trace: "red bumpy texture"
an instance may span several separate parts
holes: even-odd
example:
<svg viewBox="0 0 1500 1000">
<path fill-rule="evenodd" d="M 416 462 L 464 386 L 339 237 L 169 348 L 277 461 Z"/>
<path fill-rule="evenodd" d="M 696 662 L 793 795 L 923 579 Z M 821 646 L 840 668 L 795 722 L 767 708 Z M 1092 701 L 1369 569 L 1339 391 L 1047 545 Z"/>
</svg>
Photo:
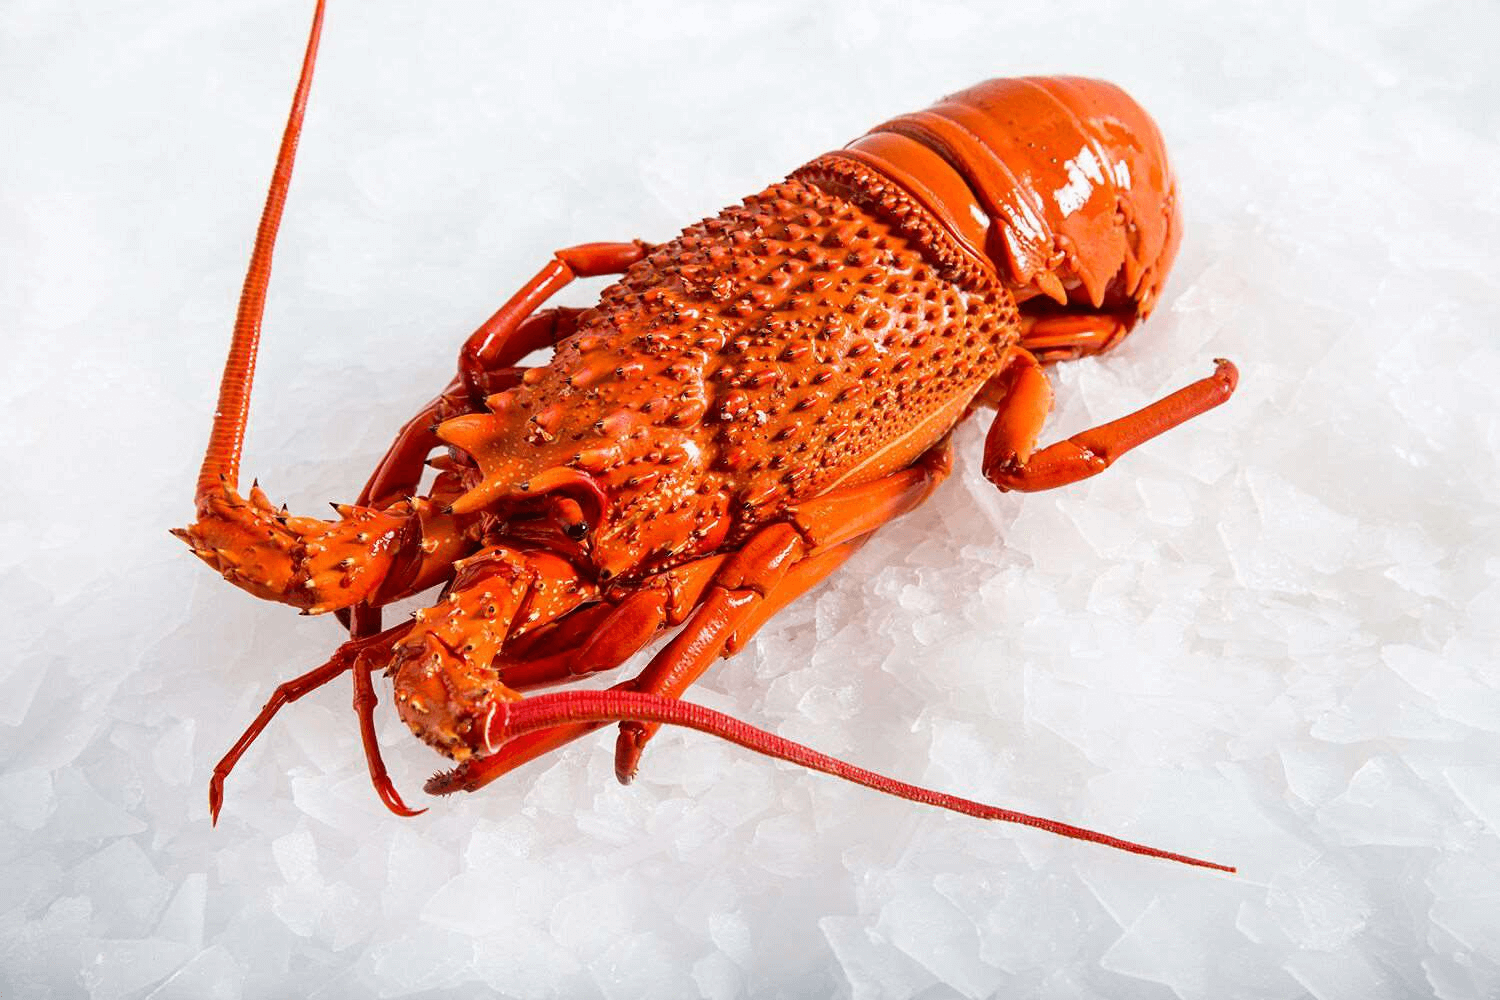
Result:
<svg viewBox="0 0 1500 1000">
<path fill-rule="evenodd" d="M 950 97 L 927 111 L 897 119 L 657 248 L 608 289 L 547 366 L 528 373 L 522 385 L 488 400 L 492 411 L 448 421 L 439 435 L 479 465 L 459 510 L 520 496 L 545 482 L 576 485 L 565 468 L 591 476 L 609 505 L 591 545 L 593 561 L 606 577 L 638 577 L 734 543 L 791 504 L 901 469 L 947 434 L 1022 337 L 1021 307 L 1043 295 L 1034 312 L 1118 317 L 1126 330 L 1153 306 L 1178 242 L 1175 189 L 1154 124 L 1120 89 L 1099 81 L 1048 78 L 992 81 Z"/>
<path fill-rule="evenodd" d="M 792 504 L 905 467 L 948 433 L 1016 340 L 1018 315 L 1010 295 L 994 280 L 954 281 L 939 262 L 857 191 L 798 178 L 774 186 L 662 245 L 608 288 L 547 366 L 529 371 L 521 385 L 489 399 L 491 411 L 448 420 L 439 435 L 477 463 L 471 492 L 458 506 L 518 500 L 555 481 L 561 489 L 577 488 L 579 472 L 593 479 L 608 505 L 587 543 L 588 556 L 605 579 L 631 580 L 736 544 Z"/>
<path fill-rule="evenodd" d="M 227 773 L 281 706 L 350 671 L 372 779 L 390 808 L 409 815 L 386 774 L 374 739 L 372 671 L 393 673 L 397 707 L 414 732 L 461 765 L 429 789 L 473 788 L 609 721 L 623 722 L 615 767 L 627 781 L 656 725 L 684 725 L 916 801 L 1194 864 L 1208 863 L 904 784 L 846 764 L 677 699 L 717 656 L 732 653 L 776 610 L 834 570 L 881 524 L 921 503 L 951 467 L 948 434 L 981 402 L 999 407 L 984 454 L 984 474 L 1002 489 L 1047 489 L 1095 474 L 1132 447 L 1225 400 L 1235 387 L 1232 364 L 1134 414 L 1035 451 L 1051 394 L 1040 363 L 1102 350 L 1119 341 L 1156 303 L 1180 236 L 1174 185 L 1155 124 L 1115 86 L 1071 77 L 989 81 L 892 121 L 662 245 L 596 244 L 564 250 L 468 340 L 454 382 L 405 426 L 359 500 L 332 522 L 291 516 L 257 490 L 239 495 L 238 469 L 272 254 L 304 112 L 324 6 L 320 1 L 244 291 L 197 495 L 198 521 L 177 534 L 230 581 L 257 596 L 346 617 L 353 637 L 325 665 L 283 685 L 216 770 L 209 797 L 216 818 Z M 524 697 L 519 692 L 612 667 L 684 621 L 685 628 L 622 692 Z M 623 273 L 591 310 L 534 310 L 573 277 Z M 443 598 L 407 623 L 379 632 L 380 608 L 443 583 Z M 424 459 L 446 444 L 433 489 L 416 496 Z M 519 367 L 526 352 L 556 346 L 545 366 Z"/>
</svg>

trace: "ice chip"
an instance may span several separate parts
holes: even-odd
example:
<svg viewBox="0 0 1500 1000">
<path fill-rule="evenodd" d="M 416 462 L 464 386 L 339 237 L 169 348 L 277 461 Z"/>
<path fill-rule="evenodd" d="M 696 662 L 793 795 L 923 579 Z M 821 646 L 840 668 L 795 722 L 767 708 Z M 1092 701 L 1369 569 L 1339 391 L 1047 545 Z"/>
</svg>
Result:
<svg viewBox="0 0 1500 1000">
<path fill-rule="evenodd" d="M 219 945 L 214 945 L 198 953 L 147 995 L 145 1000 L 240 1000 L 243 994 L 246 971 L 227 949 Z"/>
<path fill-rule="evenodd" d="M 1412 996 L 1407 986 L 1370 957 L 1358 951 L 1346 951 L 1336 954 L 1303 951 L 1291 954 L 1285 961 L 1285 967 L 1294 979 L 1316 1000 L 1398 1000 Z"/>
<path fill-rule="evenodd" d="M 682 962 L 686 956 L 680 946 L 676 947 L 668 936 L 652 932 L 628 934 L 615 942 L 588 967 L 595 984 L 606 1000 L 632 1000 L 639 997 L 659 997 L 690 996 L 695 992 L 690 964 Z"/>
<path fill-rule="evenodd" d="M 56 775 L 55 784 L 58 806 L 47 824 L 61 839 L 85 841 L 136 834 L 146 829 L 146 824 L 117 805 L 102 797 L 77 771 L 66 769 Z"/>
<path fill-rule="evenodd" d="M 119 838 L 76 866 L 72 871 L 74 891 L 87 895 L 92 900 L 96 932 L 103 937 L 143 937 L 154 923 L 170 892 L 170 884 L 157 870 L 143 850 L 131 838 Z"/>
<path fill-rule="evenodd" d="M 1492 835 L 1500 835 L 1500 768 L 1491 765 L 1444 768 L 1442 773 L 1457 796 L 1488 828 Z"/>
<path fill-rule="evenodd" d="M 1355 773 L 1345 792 L 1317 811 L 1319 823 L 1343 843 L 1353 845 L 1435 846 L 1441 843 L 1444 825 L 1451 820 L 1434 796 L 1425 787 L 1423 782 L 1398 760 L 1387 754 L 1369 761 Z"/>
<path fill-rule="evenodd" d="M 988 997 L 1004 981 L 1004 972 L 981 961 L 978 953 L 980 940 L 977 928 L 949 901 L 937 892 L 930 879 L 915 877 L 907 879 L 882 906 L 875 931 L 933 973 L 938 979 L 968 998 Z"/>
<path fill-rule="evenodd" d="M 156 939 L 141 940 L 101 940 L 85 950 L 85 963 L 77 976 L 92 1000 L 122 1000 L 161 979 L 186 960 L 192 950 L 180 943 Z"/>
<path fill-rule="evenodd" d="M 828 916 L 819 921 L 819 925 L 834 954 L 854 1000 L 880 1000 L 887 997 L 914 997 L 939 983 L 938 976 L 911 957 L 882 938 L 857 918 Z"/>
<path fill-rule="evenodd" d="M 700 995 L 708 1000 L 731 1000 L 744 994 L 744 972 L 723 953 L 715 953 L 703 957 L 693 964 L 692 977 Z"/>
<path fill-rule="evenodd" d="M 1303 869 L 1281 875 L 1273 880 L 1267 896 L 1267 905 L 1277 924 L 1289 940 L 1299 948 L 1330 952 L 1338 950 L 1358 935 L 1368 924 L 1374 911 L 1374 904 L 1353 872 L 1342 869 L 1326 859 L 1320 859 Z"/>
<path fill-rule="evenodd" d="M 193 758 L 192 754 L 195 728 L 195 720 L 185 718 L 162 733 L 152 754 L 153 763 L 159 776 L 171 785 L 180 786 L 188 782 L 193 772 Z"/>
<path fill-rule="evenodd" d="M 191 873 L 182 879 L 155 927 L 154 936 L 182 943 L 194 948 L 201 948 L 203 939 L 207 893 L 207 876 L 202 873 Z"/>
<path fill-rule="evenodd" d="M 49 771 L 38 767 L 26 767 L 0 775 L 0 818 L 22 830 L 34 831 L 40 829 L 57 807 L 57 797 L 54 791 L 52 775 Z"/>
<path fill-rule="evenodd" d="M 276 839 L 272 845 L 272 851 L 283 878 L 289 883 L 321 882 L 318 870 L 317 848 L 313 835 L 305 824 L 300 824 L 297 829 Z"/>
</svg>

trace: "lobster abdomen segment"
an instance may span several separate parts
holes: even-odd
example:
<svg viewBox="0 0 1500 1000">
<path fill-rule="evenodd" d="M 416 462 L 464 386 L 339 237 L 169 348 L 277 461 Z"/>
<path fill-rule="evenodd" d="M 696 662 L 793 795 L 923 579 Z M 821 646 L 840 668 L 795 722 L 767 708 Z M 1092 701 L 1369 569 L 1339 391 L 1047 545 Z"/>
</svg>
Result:
<svg viewBox="0 0 1500 1000">
<path fill-rule="evenodd" d="M 1044 294 L 1063 306 L 1123 313 L 1128 323 L 1145 316 L 1153 306 L 1181 239 L 1176 190 L 1159 131 L 1148 115 L 1124 91 L 1106 82 L 1071 76 L 990 80 L 947 97 L 929 109 L 891 119 L 833 156 L 853 158 L 891 177 L 939 219 L 956 245 L 1011 287 L 1019 301 Z"/>
</svg>

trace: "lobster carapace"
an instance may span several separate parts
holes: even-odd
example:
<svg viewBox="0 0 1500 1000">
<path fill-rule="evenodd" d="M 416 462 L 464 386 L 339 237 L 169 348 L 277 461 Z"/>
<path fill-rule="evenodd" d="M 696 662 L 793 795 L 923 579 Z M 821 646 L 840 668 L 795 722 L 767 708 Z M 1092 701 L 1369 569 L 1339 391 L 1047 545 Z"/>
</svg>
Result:
<svg viewBox="0 0 1500 1000">
<path fill-rule="evenodd" d="M 283 685 L 214 773 L 210 798 L 217 819 L 225 775 L 282 704 L 350 671 L 372 777 L 390 807 L 410 814 L 388 779 L 374 739 L 372 671 L 391 674 L 398 711 L 415 733 L 459 765 L 429 782 L 429 792 L 469 790 L 608 722 L 620 722 L 615 769 L 628 782 L 656 725 L 684 724 L 902 796 L 1158 856 L 1193 859 L 891 781 L 678 699 L 717 657 L 737 651 L 769 616 L 841 565 L 878 526 L 922 503 L 951 468 L 950 431 L 979 406 L 996 407 L 983 456 L 984 474 L 1002 490 L 1059 487 L 1098 472 L 1127 450 L 1229 398 L 1237 373 L 1222 360 L 1213 374 L 1131 415 L 1038 451 L 1035 445 L 1052 397 L 1043 364 L 1111 347 L 1154 307 L 1181 234 L 1174 185 L 1155 124 L 1119 88 L 1096 81 L 1061 77 L 987 81 L 916 114 L 899 117 L 665 243 L 594 243 L 563 250 L 463 343 L 454 381 L 404 427 L 358 499 L 331 522 L 289 515 L 258 489 L 238 493 L 238 467 L 271 257 L 305 107 L 324 7 L 320 1 L 247 278 L 197 493 L 197 522 L 177 534 L 227 579 L 254 595 L 343 618 L 352 635 L 324 666 Z M 523 694 L 613 668 L 679 625 L 681 629 L 637 676 L 605 691 Z M 539 308 L 571 279 L 618 275 L 591 309 Z M 440 585 L 440 598 L 409 621 L 381 630 L 381 607 Z M 550 362 L 524 368 L 522 358 L 550 346 Z M 427 465 L 438 470 L 430 490 L 418 491 Z"/>
</svg>

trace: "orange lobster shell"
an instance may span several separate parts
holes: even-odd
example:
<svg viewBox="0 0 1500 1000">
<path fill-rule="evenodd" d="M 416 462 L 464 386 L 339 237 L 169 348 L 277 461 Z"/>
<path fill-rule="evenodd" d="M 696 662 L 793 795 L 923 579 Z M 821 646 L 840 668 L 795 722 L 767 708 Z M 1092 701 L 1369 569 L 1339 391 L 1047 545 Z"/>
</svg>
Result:
<svg viewBox="0 0 1500 1000">
<path fill-rule="evenodd" d="M 628 782 L 656 725 L 683 724 L 904 797 L 1189 863 L 1220 866 L 912 786 L 846 764 L 678 699 L 717 657 L 736 651 L 772 613 L 835 569 L 880 525 L 921 503 L 951 468 L 950 431 L 981 404 L 997 407 L 983 456 L 985 475 L 1001 489 L 1049 489 L 1095 474 L 1128 449 L 1229 398 L 1237 377 L 1231 364 L 1136 413 L 1047 448 L 1034 447 L 1051 399 L 1042 364 L 1109 348 L 1153 309 L 1181 237 L 1176 191 L 1156 125 L 1114 85 L 1067 77 L 989 80 L 917 113 L 897 117 L 664 244 L 591 244 L 563 250 L 463 344 L 456 379 L 404 428 L 358 500 L 332 522 L 291 516 L 257 489 L 238 494 L 238 465 L 270 263 L 322 25 L 320 2 L 249 273 L 197 493 L 197 522 L 177 534 L 236 586 L 312 613 L 339 612 L 352 634 L 328 663 L 284 685 L 216 770 L 210 793 L 216 819 L 228 771 L 281 706 L 346 671 L 352 673 L 372 778 L 388 806 L 410 814 L 388 779 L 374 740 L 372 671 L 392 674 L 398 711 L 416 734 L 459 764 L 427 786 L 438 793 L 474 788 L 589 731 L 618 720 L 617 774 Z M 678 625 L 683 628 L 638 676 L 607 691 L 522 694 L 612 668 Z M 619 274 L 594 308 L 537 310 L 549 295 L 575 277 Z M 381 631 L 380 607 L 442 584 L 442 598 L 409 621 Z M 548 364 L 521 368 L 526 353 L 553 346 Z M 429 459 L 440 472 L 425 496 L 416 488 Z"/>
</svg>

